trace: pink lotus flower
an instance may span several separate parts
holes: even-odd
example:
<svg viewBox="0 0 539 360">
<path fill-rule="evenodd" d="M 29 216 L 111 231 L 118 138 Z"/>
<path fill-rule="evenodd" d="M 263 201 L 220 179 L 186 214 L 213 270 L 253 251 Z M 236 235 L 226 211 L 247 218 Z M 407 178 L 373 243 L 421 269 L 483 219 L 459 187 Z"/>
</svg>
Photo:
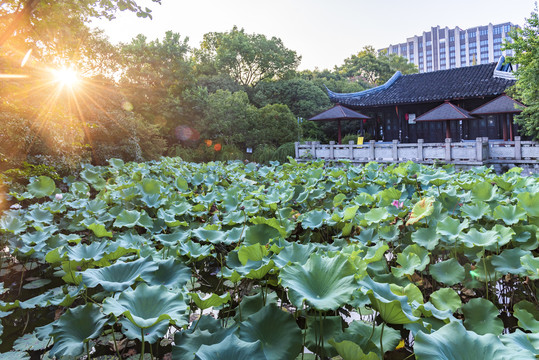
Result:
<svg viewBox="0 0 539 360">
<path fill-rule="evenodd" d="M 58 201 L 63 199 L 63 195 L 59 193 L 55 194 L 55 199 L 58 200 Z"/>
<path fill-rule="evenodd" d="M 403 202 L 399 202 L 398 200 L 394 200 L 392 203 L 392 205 L 396 207 L 397 209 L 402 208 L 403 208 L 404 204 Z"/>
</svg>

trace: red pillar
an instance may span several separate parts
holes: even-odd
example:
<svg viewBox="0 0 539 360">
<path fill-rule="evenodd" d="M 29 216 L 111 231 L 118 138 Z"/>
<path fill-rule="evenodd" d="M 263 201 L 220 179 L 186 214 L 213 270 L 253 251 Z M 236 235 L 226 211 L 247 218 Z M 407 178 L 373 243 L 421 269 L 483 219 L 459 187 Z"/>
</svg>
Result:
<svg viewBox="0 0 539 360">
<path fill-rule="evenodd" d="M 339 118 L 338 123 L 338 143 L 340 146 L 341 142 L 341 121 Z"/>
<path fill-rule="evenodd" d="M 448 120 L 446 120 L 446 138 L 451 138 L 450 121 Z"/>
</svg>

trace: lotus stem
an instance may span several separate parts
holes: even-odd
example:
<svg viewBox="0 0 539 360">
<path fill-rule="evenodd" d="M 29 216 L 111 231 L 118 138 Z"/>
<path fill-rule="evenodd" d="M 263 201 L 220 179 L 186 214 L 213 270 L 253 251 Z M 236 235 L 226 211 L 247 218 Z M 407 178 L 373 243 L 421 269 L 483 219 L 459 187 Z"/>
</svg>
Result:
<svg viewBox="0 0 539 360">
<path fill-rule="evenodd" d="M 89 339 L 87 343 L 86 342 L 87 355 L 87 359 L 90 360 L 90 356 L 89 343 Z"/>
<path fill-rule="evenodd" d="M 153 355 L 153 350 L 152 345 L 153 344 L 149 343 L 149 347 L 150 351 L 151 360 L 153 360 L 154 356 Z"/>
<path fill-rule="evenodd" d="M 374 312 L 373 314 L 373 328 L 370 336 L 368 340 L 367 339 L 367 343 L 371 340 L 374 334 L 375 328 L 375 324 L 376 324 L 375 320 L 376 316 Z"/>
<path fill-rule="evenodd" d="M 486 297 L 487 301 L 489 297 L 488 285 L 490 280 L 490 277 L 488 273 L 486 265 L 485 257 L 483 254 L 483 262 L 485 274 L 485 279 Z"/>
<path fill-rule="evenodd" d="M 386 322 L 382 322 L 382 325 L 380 337 L 380 343 L 381 359 L 384 359 L 383 341 L 383 334 L 385 323 Z"/>
<path fill-rule="evenodd" d="M 114 344 L 114 349 L 116 353 L 116 354 L 120 360 L 122 359 L 119 352 L 116 339 L 115 337 L 114 328 L 112 328 L 112 336 Z"/>
<path fill-rule="evenodd" d="M 141 353 L 140 360 L 142 360 L 144 359 L 145 345 L 144 333 L 144 329 L 141 328 L 141 343 L 142 341 L 141 348 Z"/>
</svg>

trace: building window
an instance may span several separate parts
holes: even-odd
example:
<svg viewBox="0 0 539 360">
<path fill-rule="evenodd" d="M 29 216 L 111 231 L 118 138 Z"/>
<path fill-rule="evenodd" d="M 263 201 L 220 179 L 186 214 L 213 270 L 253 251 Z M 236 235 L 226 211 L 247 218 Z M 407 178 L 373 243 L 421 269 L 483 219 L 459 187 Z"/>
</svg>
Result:
<svg viewBox="0 0 539 360">
<path fill-rule="evenodd" d="M 461 66 L 465 66 L 466 64 L 466 57 L 464 56 L 465 57 L 461 57 Z"/>
<path fill-rule="evenodd" d="M 488 28 L 486 29 L 481 29 L 480 31 L 480 35 L 488 35 Z"/>
<path fill-rule="evenodd" d="M 506 33 L 510 31 L 511 30 L 511 26 L 509 25 L 504 25 L 504 32 L 506 32 Z"/>
<path fill-rule="evenodd" d="M 460 39 L 463 40 L 465 40 L 465 34 L 463 31 L 460 35 Z"/>
<path fill-rule="evenodd" d="M 427 50 L 426 53 L 427 55 L 431 55 L 432 54 L 432 50 Z"/>
<path fill-rule="evenodd" d="M 445 50 L 445 46 L 441 46 L 443 47 L 440 47 L 439 52 L 441 53 L 445 53 L 446 49 Z"/>
<path fill-rule="evenodd" d="M 487 53 L 488 55 L 488 47 L 481 47 L 481 51 L 482 55 L 483 53 Z"/>
<path fill-rule="evenodd" d="M 471 47 L 469 50 L 469 54 L 471 55 L 477 53 L 477 49 L 475 48 L 472 49 Z"/>
<path fill-rule="evenodd" d="M 454 52 L 455 50 L 455 46 L 450 46 L 449 49 L 450 52 Z"/>
<path fill-rule="evenodd" d="M 481 47 L 482 46 L 487 45 L 488 47 L 488 40 L 483 40 L 481 41 L 480 42 Z"/>
<path fill-rule="evenodd" d="M 449 39 L 450 42 L 454 42 L 455 39 L 454 36 L 451 36 Z"/>
<path fill-rule="evenodd" d="M 440 54 L 440 59 L 443 60 L 446 58 L 445 52 L 444 54 Z"/>
<path fill-rule="evenodd" d="M 476 32 L 474 31 L 468 33 L 468 38 L 475 38 L 476 36 Z"/>
<path fill-rule="evenodd" d="M 496 58 L 501 56 L 502 54 L 501 50 L 494 50 L 494 57 L 496 57 Z"/>
<path fill-rule="evenodd" d="M 432 45 L 432 41 L 428 40 L 430 41 L 426 41 L 425 45 L 427 46 L 431 46 Z"/>
<path fill-rule="evenodd" d="M 501 34 L 502 32 L 502 26 L 495 26 L 493 30 L 493 33 L 496 34 Z"/>
<path fill-rule="evenodd" d="M 493 41 L 494 44 L 498 44 L 502 42 L 502 38 L 500 37 L 496 38 L 494 38 Z"/>
<path fill-rule="evenodd" d="M 421 50 L 423 47 L 423 43 L 420 41 L 419 40 L 418 46 Z"/>
</svg>

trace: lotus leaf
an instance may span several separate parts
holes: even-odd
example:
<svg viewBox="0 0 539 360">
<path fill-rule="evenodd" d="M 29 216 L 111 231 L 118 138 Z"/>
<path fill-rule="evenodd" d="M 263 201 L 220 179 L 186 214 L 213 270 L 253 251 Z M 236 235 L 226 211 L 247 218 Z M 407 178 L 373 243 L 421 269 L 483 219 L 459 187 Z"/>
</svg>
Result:
<svg viewBox="0 0 539 360">
<path fill-rule="evenodd" d="M 465 234 L 460 237 L 462 241 L 466 246 L 470 248 L 475 246 L 482 247 L 489 247 L 497 244 L 500 239 L 500 235 L 495 231 L 491 230 L 487 231 L 482 231 L 480 232 L 473 227 L 469 232 Z"/>
<path fill-rule="evenodd" d="M 170 329 L 170 324 L 166 321 L 161 321 L 152 326 L 144 329 L 144 341 L 153 344 L 161 340 L 166 333 Z M 123 318 L 119 321 L 122 326 L 122 333 L 130 339 L 137 339 L 142 342 L 142 335 L 139 327 L 133 323 L 129 319 Z"/>
<path fill-rule="evenodd" d="M 522 220 L 526 220 L 526 212 L 523 208 L 518 205 L 517 206 L 511 205 L 498 205 L 494 210 L 493 215 L 494 219 L 502 220 L 508 225 L 513 225 L 517 223 Z"/>
<path fill-rule="evenodd" d="M 522 265 L 525 270 L 527 275 L 530 279 L 535 280 L 539 279 L 539 257 L 534 257 L 530 254 L 521 257 L 520 261 Z"/>
<path fill-rule="evenodd" d="M 222 328 L 218 321 L 216 324 L 212 323 L 209 327 L 204 325 L 207 324 L 206 320 L 217 321 L 213 319 L 208 319 L 208 316 L 203 316 L 198 323 L 196 329 L 191 329 L 184 331 L 179 331 L 175 333 L 174 338 L 175 345 L 172 348 L 172 355 L 174 359 L 178 359 L 193 360 L 195 357 L 195 353 L 199 350 L 202 345 L 211 345 L 220 343 L 226 338 L 235 333 L 238 329 L 234 326 L 229 328 Z"/>
<path fill-rule="evenodd" d="M 480 182 L 474 186 L 471 190 L 472 200 L 477 201 L 483 201 L 487 202 L 493 200 L 496 196 L 497 188 L 488 182 Z"/>
<path fill-rule="evenodd" d="M 518 329 L 515 332 L 503 335 L 499 338 L 505 346 L 514 350 L 514 351 L 518 351 L 529 352 L 528 358 L 532 359 L 537 357 L 539 354 L 539 335 L 537 332 L 531 333 L 525 333 Z"/>
<path fill-rule="evenodd" d="M 277 300 L 278 298 L 275 292 L 270 292 L 264 296 L 264 292 L 260 291 L 259 293 L 249 296 L 244 296 L 241 301 L 239 305 L 240 309 L 236 313 L 235 320 L 241 323 L 242 319 L 246 319 L 253 314 L 257 312 L 267 305 L 272 304 L 277 304 Z"/>
<path fill-rule="evenodd" d="M 506 249 L 502 251 L 500 255 L 493 255 L 491 261 L 492 265 L 494 266 L 495 270 L 504 274 L 508 273 L 513 274 L 522 274 L 525 270 L 520 261 L 521 257 L 531 254 L 531 252 L 527 251 L 517 248 L 514 249 Z"/>
<path fill-rule="evenodd" d="M 524 208 L 530 217 L 539 217 L 539 193 L 537 192 L 532 194 L 528 192 L 522 192 L 517 195 L 520 207 Z"/>
<path fill-rule="evenodd" d="M 462 282 L 465 278 L 465 269 L 460 265 L 456 259 L 452 258 L 451 259 L 436 263 L 429 266 L 430 273 L 436 281 L 441 282 L 449 286 Z"/>
<path fill-rule="evenodd" d="M 333 310 L 345 304 L 351 297 L 353 291 L 356 286 L 354 276 L 355 268 L 345 257 L 341 255 L 329 258 L 313 254 L 304 265 L 294 264 L 288 265 L 281 269 L 280 278 L 283 286 L 288 288 L 288 296 L 293 305 L 297 307 L 302 307 L 304 301 L 311 306 L 318 310 Z"/>
<path fill-rule="evenodd" d="M 151 327 L 163 320 L 169 320 L 177 326 L 182 326 L 186 324 L 186 315 L 187 306 L 182 293 L 176 293 L 170 292 L 165 286 L 149 286 L 142 282 L 135 290 L 130 289 L 122 292 L 118 297 L 104 299 L 103 310 L 107 315 L 111 313 L 118 317 L 123 315 L 139 328 L 143 329 Z"/>
<path fill-rule="evenodd" d="M 34 197 L 39 198 L 52 195 L 56 189 L 54 181 L 50 178 L 46 176 L 40 176 L 31 180 L 28 186 L 28 190 Z"/>
<path fill-rule="evenodd" d="M 106 267 L 95 269 L 88 269 L 82 273 L 82 280 L 83 284 L 90 288 L 91 288 L 101 285 L 105 291 L 109 291 L 113 292 L 122 291 L 134 284 L 137 278 L 142 277 L 158 269 L 158 265 L 149 258 L 141 258 L 135 261 L 127 263 L 119 261 L 112 265 Z"/>
<path fill-rule="evenodd" d="M 427 197 L 429 198 L 424 198 L 417 202 L 412 209 L 412 211 L 406 225 L 412 225 L 416 223 L 422 219 L 432 214 L 434 210 L 434 206 L 433 205 L 435 201 L 433 197 Z"/>
<path fill-rule="evenodd" d="M 539 311 L 535 305 L 528 301 L 524 300 L 514 305 L 514 315 L 518 320 L 518 325 L 525 330 L 530 331 L 534 333 L 539 333 Z"/>
<path fill-rule="evenodd" d="M 190 231 L 186 231 L 181 230 L 168 234 L 159 234 L 154 236 L 154 238 L 165 246 L 176 246 L 181 243 L 185 242 L 189 237 L 191 233 Z"/>
<path fill-rule="evenodd" d="M 325 211 L 321 210 L 313 210 L 303 215 L 302 226 L 307 229 L 316 229 L 321 227 L 325 221 L 329 219 L 330 217 Z"/>
<path fill-rule="evenodd" d="M 91 304 L 83 305 L 67 310 L 53 327 L 51 334 L 54 339 L 54 345 L 50 352 L 53 356 L 78 356 L 84 352 L 84 345 L 91 339 L 97 338 L 101 334 L 104 325 L 106 321 L 106 317 L 100 311 L 99 307 L 90 303 Z"/>
<path fill-rule="evenodd" d="M 464 204 L 460 209 L 461 211 L 464 215 L 472 220 L 476 221 L 480 219 L 487 214 L 490 210 L 490 209 L 489 205 L 484 202 L 480 201 L 472 204 Z"/>
<path fill-rule="evenodd" d="M 183 287 L 191 278 L 191 269 L 179 261 L 171 257 L 168 260 L 156 261 L 158 267 L 157 271 L 146 273 L 145 278 L 150 285 L 162 285 L 170 289 L 178 289 Z"/>
<path fill-rule="evenodd" d="M 31 360 L 30 356 L 27 352 L 17 351 L 8 351 L 10 352 L 0 353 L 0 360 Z"/>
<path fill-rule="evenodd" d="M 120 228 L 123 227 L 131 228 L 137 225 L 139 220 L 141 216 L 140 212 L 136 210 L 132 210 L 132 211 L 124 209 L 116 218 L 115 222 L 114 223 L 114 227 Z"/>
<path fill-rule="evenodd" d="M 260 261 L 269 254 L 268 250 L 265 246 L 258 244 L 253 245 L 240 247 L 238 251 L 238 260 L 243 264 L 241 265 L 246 265 L 248 261 Z"/>
<path fill-rule="evenodd" d="M 109 244 L 105 241 L 101 242 L 94 241 L 89 245 L 83 244 L 79 244 L 75 246 L 71 247 L 67 247 L 67 255 L 70 260 L 79 262 L 84 261 L 91 261 L 89 260 L 97 261 L 101 259 L 105 256 L 105 250 Z"/>
<path fill-rule="evenodd" d="M 245 231 L 245 239 L 244 243 L 248 245 L 258 244 L 265 245 L 272 239 L 278 238 L 281 235 L 277 229 L 266 224 L 258 224 L 253 226 L 248 227 Z"/>
<path fill-rule="evenodd" d="M 26 334 L 16 340 L 13 345 L 13 349 L 17 351 L 36 351 L 46 349 L 51 343 L 50 339 L 44 339 L 42 340 L 37 338 L 36 334 L 35 332 L 30 334 Z"/>
<path fill-rule="evenodd" d="M 432 293 L 429 300 L 437 309 L 442 310 L 450 310 L 454 312 L 461 307 L 462 303 L 460 297 L 454 289 L 448 288 L 442 288 Z"/>
<path fill-rule="evenodd" d="M 365 354 L 359 345 L 353 342 L 348 340 L 344 340 L 340 342 L 336 342 L 334 339 L 328 340 L 332 346 L 336 349 L 340 357 L 344 360 L 378 360 L 379 358 L 377 354 L 373 352 L 369 352 L 368 354 Z"/>
<path fill-rule="evenodd" d="M 262 350 L 261 341 L 252 342 L 252 343 L 243 341 L 234 335 L 230 335 L 219 343 L 211 345 L 202 345 L 196 353 L 195 358 L 197 360 L 266 360 L 266 356 Z"/>
<path fill-rule="evenodd" d="M 399 296 L 393 293 L 390 289 L 390 285 L 386 283 L 378 283 L 373 281 L 370 277 L 366 277 L 361 283 L 367 290 L 367 294 L 371 301 L 371 306 L 380 313 L 380 315 L 386 323 L 397 324 L 404 324 L 414 322 L 420 319 L 413 315 L 412 307 L 408 303 L 408 298 L 405 296 Z"/>
<path fill-rule="evenodd" d="M 392 266 L 391 271 L 396 277 L 401 277 L 405 275 L 409 275 L 414 274 L 415 270 L 419 268 L 421 264 L 421 260 L 417 254 L 413 253 L 407 253 L 409 254 L 401 253 L 397 253 L 397 263 L 401 265 L 401 267 L 396 268 Z"/>
<path fill-rule="evenodd" d="M 415 337 L 414 352 L 417 360 L 494 360 L 517 359 L 525 359 L 522 352 L 513 351 L 503 345 L 501 341 L 495 336 L 491 334 L 483 335 L 479 335 L 472 331 L 467 331 L 461 323 L 457 322 L 451 322 L 431 334 L 426 334 L 420 331 Z"/>
<path fill-rule="evenodd" d="M 306 263 L 312 253 L 314 252 L 315 248 L 314 244 L 310 243 L 306 245 L 299 244 L 295 242 L 287 243 L 283 250 L 277 255 L 273 257 L 273 259 L 276 265 L 281 268 L 290 263 L 296 263 L 302 265 Z"/>
<path fill-rule="evenodd" d="M 253 342 L 260 340 L 264 354 L 268 360 L 293 359 L 301 352 L 302 346 L 302 333 L 292 315 L 279 309 L 275 304 L 270 304 L 251 316 L 245 321 L 240 324 L 238 334 L 240 339 L 249 342 Z"/>
<path fill-rule="evenodd" d="M 106 230 L 106 228 L 104 224 L 94 223 L 91 224 L 86 227 L 90 230 L 92 230 L 96 237 L 108 237 L 112 238 L 112 232 Z"/>
<path fill-rule="evenodd" d="M 95 189 L 99 191 L 103 189 L 106 184 L 106 182 L 100 174 L 96 171 L 92 169 L 88 168 L 86 168 L 80 173 L 80 177 L 89 184 L 93 186 Z"/>
<path fill-rule="evenodd" d="M 451 240 L 457 238 L 464 229 L 468 228 L 468 223 L 467 219 L 462 222 L 461 223 L 458 219 L 454 219 L 448 216 L 437 224 L 436 232 L 441 235 L 446 237 Z"/>
<path fill-rule="evenodd" d="M 498 317 L 499 312 L 495 305 L 491 302 L 482 298 L 474 298 L 462 306 L 462 311 L 465 317 L 464 325 L 470 330 L 480 335 L 483 335 L 489 333 L 497 335 L 501 334 L 504 327 L 502 320 Z"/>
<path fill-rule="evenodd" d="M 191 240 L 188 241 L 181 243 L 179 247 L 179 253 L 192 259 L 196 261 L 199 261 L 206 257 L 210 256 L 213 245 L 202 245 Z"/>
<path fill-rule="evenodd" d="M 382 336 L 382 343 L 384 352 L 394 350 L 398 344 L 400 339 L 401 339 L 400 332 L 388 326 L 384 326 L 383 335 L 382 334 L 382 325 L 373 326 L 372 324 L 368 324 L 362 321 L 352 321 L 345 330 L 344 334 L 334 338 L 338 342 L 344 340 L 352 341 L 354 343 L 360 346 L 365 353 L 373 352 L 379 356 L 381 351 L 380 346 L 380 339 Z"/>
<path fill-rule="evenodd" d="M 218 295 L 212 292 L 210 295 L 203 298 L 200 293 L 194 293 L 190 292 L 189 295 L 192 299 L 196 306 L 202 310 L 212 307 L 218 307 L 232 300 L 231 299 L 230 293 L 226 293 L 222 295 Z"/>
</svg>

